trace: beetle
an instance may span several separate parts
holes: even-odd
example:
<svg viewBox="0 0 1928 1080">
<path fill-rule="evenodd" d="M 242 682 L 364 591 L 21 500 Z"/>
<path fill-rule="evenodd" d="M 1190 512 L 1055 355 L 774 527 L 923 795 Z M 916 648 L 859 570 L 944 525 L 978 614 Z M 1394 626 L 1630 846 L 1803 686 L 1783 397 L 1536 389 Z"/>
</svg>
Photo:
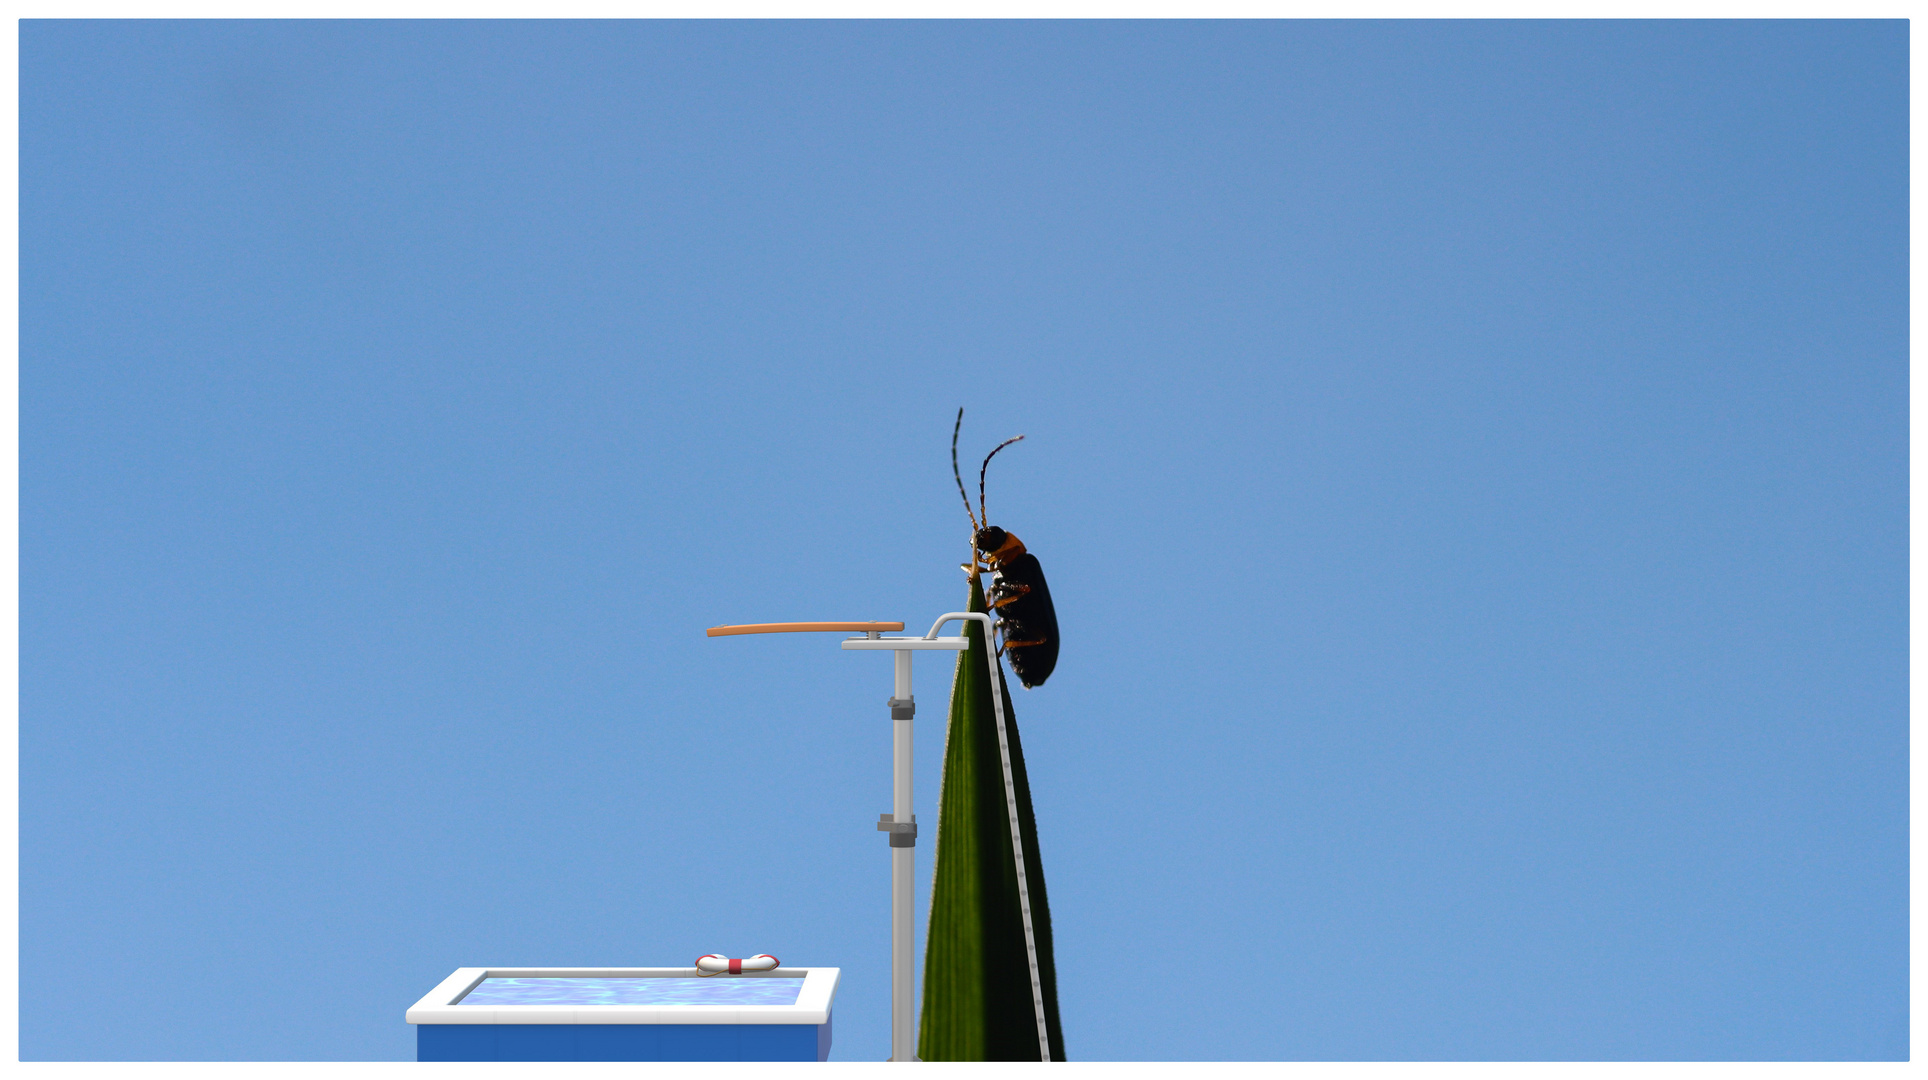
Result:
<svg viewBox="0 0 1928 1080">
<path fill-rule="evenodd" d="M 974 514 L 958 467 L 957 446 L 963 412 L 960 407 L 954 428 L 951 452 L 954 477 L 972 523 L 972 563 L 962 565 L 968 574 L 992 573 L 992 586 L 986 593 L 987 606 L 995 614 L 1002 643 L 998 654 L 1008 655 L 1013 671 L 1026 689 L 1042 685 L 1053 672 L 1059 653 L 1059 634 L 1054 606 L 1039 561 L 1016 536 L 990 523 L 985 505 L 985 478 L 991 458 L 1006 447 L 1025 438 L 1022 434 L 999 444 L 986 456 L 980 470 L 980 502 Z"/>
</svg>

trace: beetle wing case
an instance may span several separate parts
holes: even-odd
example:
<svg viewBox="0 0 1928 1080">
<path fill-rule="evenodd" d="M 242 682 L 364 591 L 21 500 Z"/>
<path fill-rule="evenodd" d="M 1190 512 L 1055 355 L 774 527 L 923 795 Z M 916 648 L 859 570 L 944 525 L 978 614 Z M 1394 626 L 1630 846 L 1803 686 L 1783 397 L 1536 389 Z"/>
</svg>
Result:
<svg viewBox="0 0 1928 1080">
<path fill-rule="evenodd" d="M 1028 591 L 1013 588 L 1006 591 L 1019 593 L 1016 598 L 996 609 L 1006 642 L 1038 642 L 1006 648 L 1005 654 L 1019 680 L 1027 689 L 1042 685 L 1054 670 L 1059 651 L 1058 629 L 1054 606 L 1038 559 L 1028 551 L 1001 564 L 994 575 L 994 591 L 998 585 L 1028 587 Z"/>
</svg>

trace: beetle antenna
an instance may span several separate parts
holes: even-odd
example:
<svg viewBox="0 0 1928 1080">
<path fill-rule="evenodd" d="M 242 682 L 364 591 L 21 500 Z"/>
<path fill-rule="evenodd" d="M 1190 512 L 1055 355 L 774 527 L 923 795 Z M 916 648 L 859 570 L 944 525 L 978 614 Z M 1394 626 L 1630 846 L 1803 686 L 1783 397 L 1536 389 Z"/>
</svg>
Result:
<svg viewBox="0 0 1928 1080">
<path fill-rule="evenodd" d="M 972 508 L 969 502 L 967 492 L 962 482 L 957 457 L 957 445 L 964 409 L 960 407 L 954 427 L 951 450 L 954 478 L 972 524 L 974 534 L 978 529 L 978 523 L 976 515 L 972 513 Z"/>
<path fill-rule="evenodd" d="M 1006 440 L 993 449 L 986 457 L 980 470 L 980 496 L 979 513 L 988 528 L 988 513 L 985 507 L 985 477 L 990 460 L 1000 451 L 1006 447 L 1024 439 L 1024 435 L 1020 435 Z"/>
</svg>

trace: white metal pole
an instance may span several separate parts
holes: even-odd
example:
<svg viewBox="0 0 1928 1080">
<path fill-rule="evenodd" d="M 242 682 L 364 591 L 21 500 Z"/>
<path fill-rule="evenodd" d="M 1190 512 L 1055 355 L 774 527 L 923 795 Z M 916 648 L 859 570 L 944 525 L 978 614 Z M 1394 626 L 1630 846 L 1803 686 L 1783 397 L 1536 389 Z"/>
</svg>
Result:
<svg viewBox="0 0 1928 1080">
<path fill-rule="evenodd" d="M 912 722 L 915 707 L 912 696 L 911 653 L 918 650 L 965 651 L 970 647 L 968 637 L 939 638 L 934 631 L 922 638 L 884 638 L 875 631 L 866 631 L 866 637 L 845 639 L 842 649 L 866 651 L 891 650 L 894 654 L 894 693 L 889 702 L 893 723 L 893 811 L 880 816 L 877 829 L 888 833 L 892 856 L 891 908 L 892 912 L 892 1061 L 916 1061 L 916 1009 L 914 951 L 914 850 L 918 829 L 912 809 Z"/>
<path fill-rule="evenodd" d="M 892 1061 L 915 1061 L 914 925 L 913 918 L 915 831 L 891 832 L 892 888 Z M 894 650 L 895 691 L 892 701 L 894 740 L 894 821 L 900 825 L 914 823 L 912 796 L 913 724 L 914 707 L 911 672 L 912 650 Z"/>
</svg>

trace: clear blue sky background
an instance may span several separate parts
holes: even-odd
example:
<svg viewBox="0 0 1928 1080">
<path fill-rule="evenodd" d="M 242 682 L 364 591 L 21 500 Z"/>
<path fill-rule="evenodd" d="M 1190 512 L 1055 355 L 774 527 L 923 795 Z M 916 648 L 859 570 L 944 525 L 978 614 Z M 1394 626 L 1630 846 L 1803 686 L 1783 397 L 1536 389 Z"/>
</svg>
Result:
<svg viewBox="0 0 1928 1080">
<path fill-rule="evenodd" d="M 1073 1058 L 1895 1058 L 1907 1055 L 1906 604 L 1907 59 L 1905 23 L 627 23 L 24 23 L 21 35 L 22 451 L 21 1048 L 27 1058 L 407 1058 L 405 1008 L 458 965 L 679 965 L 706 951 L 843 967 L 835 1057 L 887 1055 L 887 662 L 815 638 L 706 640 L 709 624 L 803 618 L 928 619 L 963 602 L 966 525 L 946 459 L 952 413 L 966 405 L 965 454 L 1026 432 L 992 472 L 991 514 L 1042 557 L 1066 640 L 1056 677 L 1019 698 L 1055 921 L 1067 1048 Z M 942 727 L 922 725 L 920 812 L 934 816 Z M 930 721 L 948 694 L 948 665 L 925 661 L 916 687 Z"/>
</svg>

